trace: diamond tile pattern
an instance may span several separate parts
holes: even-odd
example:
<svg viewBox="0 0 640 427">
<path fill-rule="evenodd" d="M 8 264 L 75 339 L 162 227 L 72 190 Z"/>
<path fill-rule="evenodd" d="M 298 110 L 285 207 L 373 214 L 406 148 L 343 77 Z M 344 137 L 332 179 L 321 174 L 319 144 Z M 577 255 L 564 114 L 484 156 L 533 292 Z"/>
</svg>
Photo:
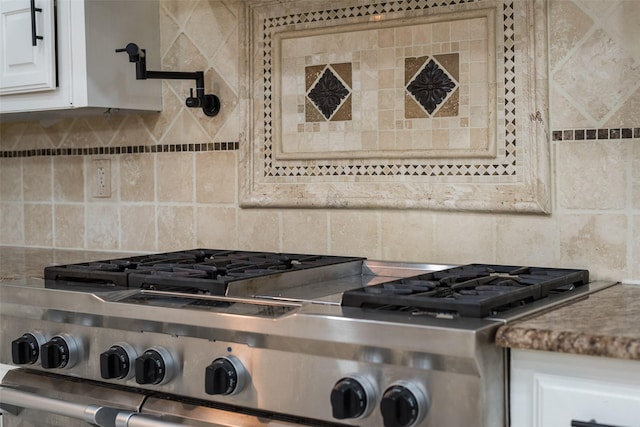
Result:
<svg viewBox="0 0 640 427">
<path fill-rule="evenodd" d="M 441 66 L 434 59 L 430 59 L 427 63 L 408 85 L 407 89 L 415 98 L 419 103 L 429 114 L 433 114 L 444 102 L 448 95 L 457 85 Z"/>
<path fill-rule="evenodd" d="M 503 51 L 504 91 L 500 96 L 504 98 L 504 126 L 509 128 L 502 131 L 504 138 L 501 150 L 505 155 L 494 160 L 488 160 L 489 164 L 476 162 L 443 164 L 438 163 L 428 164 L 416 160 L 401 167 L 395 164 L 396 160 L 390 159 L 380 163 L 373 163 L 361 165 L 346 164 L 334 164 L 322 166 L 313 164 L 283 165 L 273 159 L 273 110 L 271 106 L 273 99 L 272 76 L 272 46 L 271 42 L 274 31 L 294 24 L 325 22 L 330 25 L 331 21 L 389 13 L 425 10 L 429 9 L 431 13 L 437 13 L 439 8 L 447 8 L 453 5 L 467 3 L 467 0 L 452 0 L 447 3 L 425 0 L 409 0 L 348 7 L 327 11 L 293 14 L 265 18 L 262 24 L 263 33 L 260 38 L 264 43 L 264 48 L 261 53 L 263 69 L 264 137 L 262 172 L 264 177 L 325 176 L 412 176 L 445 177 L 465 176 L 469 177 L 496 176 L 510 177 L 517 175 L 516 141 L 515 50 L 514 5 L 513 0 L 505 0 L 500 15 L 504 31 Z"/>
<path fill-rule="evenodd" d="M 321 76 L 315 84 L 310 90 L 307 95 L 309 98 L 327 120 L 335 113 L 346 98 L 350 92 L 335 74 L 327 66 Z"/>
</svg>

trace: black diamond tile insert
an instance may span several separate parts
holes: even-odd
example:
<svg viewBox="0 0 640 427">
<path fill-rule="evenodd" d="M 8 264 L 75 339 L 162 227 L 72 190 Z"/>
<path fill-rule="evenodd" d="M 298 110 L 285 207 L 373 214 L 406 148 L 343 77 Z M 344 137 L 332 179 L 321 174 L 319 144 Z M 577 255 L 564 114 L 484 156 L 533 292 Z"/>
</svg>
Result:
<svg viewBox="0 0 640 427">
<path fill-rule="evenodd" d="M 349 93 L 349 91 L 328 67 L 307 95 L 310 98 L 327 120 L 328 120 L 340 105 L 342 101 Z"/>
<path fill-rule="evenodd" d="M 632 138 L 633 133 L 631 128 L 622 128 L 621 132 L 622 138 Z"/>
<path fill-rule="evenodd" d="M 585 138 L 585 130 L 581 129 L 575 131 L 575 139 L 578 140 L 584 140 Z"/>
<path fill-rule="evenodd" d="M 449 92 L 451 92 L 456 85 L 432 58 L 407 87 L 407 89 L 425 109 L 431 115 L 444 100 Z"/>
</svg>

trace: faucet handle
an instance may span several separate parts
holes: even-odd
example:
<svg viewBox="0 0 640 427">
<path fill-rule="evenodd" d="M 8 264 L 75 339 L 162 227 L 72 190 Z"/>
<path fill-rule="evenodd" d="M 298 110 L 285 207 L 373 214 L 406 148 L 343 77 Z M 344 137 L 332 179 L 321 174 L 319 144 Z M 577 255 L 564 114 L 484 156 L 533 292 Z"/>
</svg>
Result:
<svg viewBox="0 0 640 427">
<path fill-rule="evenodd" d="M 129 62 L 139 62 L 141 56 L 144 57 L 145 49 L 140 50 L 137 44 L 133 43 L 129 43 L 125 48 L 120 48 L 115 50 L 116 53 L 122 52 L 126 52 L 129 56 Z"/>
</svg>

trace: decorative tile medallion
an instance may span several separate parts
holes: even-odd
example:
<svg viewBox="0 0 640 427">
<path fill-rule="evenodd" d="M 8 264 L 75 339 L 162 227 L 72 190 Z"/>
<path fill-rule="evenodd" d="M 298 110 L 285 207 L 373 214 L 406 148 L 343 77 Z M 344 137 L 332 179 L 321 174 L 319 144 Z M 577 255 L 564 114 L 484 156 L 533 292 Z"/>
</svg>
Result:
<svg viewBox="0 0 640 427">
<path fill-rule="evenodd" d="M 252 58 L 244 71 L 248 77 L 243 95 L 247 133 L 240 138 L 246 153 L 240 158 L 246 172 L 241 177 L 241 206 L 376 207 L 450 209 L 488 211 L 549 212 L 548 147 L 546 122 L 529 117 L 546 117 L 546 12 L 544 0 L 453 0 L 446 2 L 420 0 L 377 2 L 373 0 L 344 0 L 337 9 L 333 2 L 315 2 L 246 0 L 244 18 L 250 31 L 244 46 L 247 58 Z M 335 67 L 349 65 L 349 82 Z"/>
<path fill-rule="evenodd" d="M 435 59 L 428 57 L 422 58 L 407 58 L 405 61 L 405 68 L 413 68 L 409 65 L 417 61 L 425 63 L 420 70 L 411 80 L 407 86 L 407 91 L 428 114 L 430 116 L 444 104 L 444 102 L 459 85 L 443 68 Z M 405 117 L 410 118 L 414 118 L 409 116 L 405 109 Z"/>
<path fill-rule="evenodd" d="M 350 105 L 347 101 L 351 92 L 348 86 L 331 65 L 327 65 L 322 71 L 317 79 L 313 81 L 306 95 L 310 102 L 305 103 L 306 108 L 305 113 L 306 122 L 310 122 L 319 121 L 316 111 L 320 112 L 324 119 L 329 120 L 351 120 L 351 110 Z M 351 71 L 351 64 L 336 64 L 335 69 L 342 69 L 350 75 Z M 318 67 L 306 67 L 306 73 L 307 80 L 314 75 L 315 71 Z M 341 114 L 337 113 L 343 109 L 346 110 Z"/>
</svg>

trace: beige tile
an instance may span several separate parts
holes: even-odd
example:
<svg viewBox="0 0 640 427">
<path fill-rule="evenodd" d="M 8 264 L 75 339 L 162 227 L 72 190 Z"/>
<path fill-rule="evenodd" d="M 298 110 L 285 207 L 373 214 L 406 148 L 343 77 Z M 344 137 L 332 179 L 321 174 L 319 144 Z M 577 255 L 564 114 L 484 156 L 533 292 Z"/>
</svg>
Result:
<svg viewBox="0 0 640 427">
<path fill-rule="evenodd" d="M 551 217 L 529 216 L 521 216 L 501 216 L 497 218 L 496 259 L 497 263 L 549 267 L 563 267 L 558 264 L 559 248 L 557 219 Z"/>
<path fill-rule="evenodd" d="M 27 149 L 45 149 L 53 147 L 53 142 L 38 122 L 33 123 L 28 123 L 28 125 L 25 129 L 20 138 L 20 143 L 14 148 L 18 148 L 22 150 Z"/>
<path fill-rule="evenodd" d="M 24 245 L 24 208 L 23 203 L 9 202 L 0 203 L 0 244 L 7 245 Z"/>
<path fill-rule="evenodd" d="M 84 201 L 84 185 L 85 181 L 84 172 L 84 159 L 80 156 L 63 156 L 53 158 L 54 194 L 54 200 L 59 201 Z"/>
<path fill-rule="evenodd" d="M 640 144 L 637 142 L 632 143 L 631 160 L 631 171 L 632 175 L 631 180 L 632 196 L 632 205 L 634 209 L 640 209 Z"/>
<path fill-rule="evenodd" d="M 119 160 L 120 172 L 120 197 L 122 201 L 134 201 L 138 202 L 155 200 L 155 182 L 154 177 L 155 155 L 149 154 L 129 154 L 121 156 Z"/>
<path fill-rule="evenodd" d="M 638 117 L 640 117 L 640 88 L 639 88 L 627 98 L 624 103 L 620 105 L 616 113 L 612 115 L 602 127 L 607 128 L 619 128 L 621 125 L 626 126 L 638 126 Z"/>
<path fill-rule="evenodd" d="M 54 246 L 62 248 L 84 248 L 85 226 L 85 209 L 84 205 L 76 204 L 56 204 L 54 207 L 54 223 L 55 229 Z"/>
<path fill-rule="evenodd" d="M 180 24 L 184 24 L 191 14 L 197 2 L 196 1 L 174 0 L 161 0 L 161 13 L 167 13 Z"/>
<path fill-rule="evenodd" d="M 235 151 L 219 151 L 217 152 L 201 152 L 196 154 L 196 201 L 199 203 L 235 203 L 237 191 L 237 178 L 236 171 L 237 159 Z"/>
<path fill-rule="evenodd" d="M 557 89 L 551 89 L 551 97 L 553 101 L 550 106 L 550 123 L 551 129 L 561 129 L 590 128 L 597 127 L 597 122 L 590 118 L 570 102 L 565 93 Z"/>
<path fill-rule="evenodd" d="M 0 150 L 11 150 L 18 149 L 18 144 L 20 140 L 22 135 L 29 125 L 29 122 L 0 122 Z"/>
<path fill-rule="evenodd" d="M 164 202 L 192 202 L 194 189 L 194 168 L 193 163 L 194 155 L 191 153 L 159 153 L 156 157 L 157 195 L 159 201 Z"/>
<path fill-rule="evenodd" d="M 631 278 L 637 281 L 640 281 L 640 215 L 636 215 L 632 217 L 633 219 L 633 227 L 630 235 L 631 237 L 631 258 L 632 262 L 631 269 Z"/>
<path fill-rule="evenodd" d="M 588 36 L 553 75 L 552 80 L 570 95 L 576 105 L 580 105 L 595 120 L 600 121 L 613 111 L 616 111 L 628 95 L 628 88 L 636 87 L 637 77 L 637 67 L 634 60 L 619 43 L 602 30 L 598 29 Z M 598 74 L 592 71 L 598 69 Z M 595 86 L 598 90 L 594 91 Z"/>
<path fill-rule="evenodd" d="M 48 247 L 52 246 L 53 240 L 52 209 L 52 205 L 48 204 L 31 204 L 29 203 L 24 205 L 24 218 L 25 244 L 29 246 L 39 246 Z"/>
<path fill-rule="evenodd" d="M 381 255 L 382 259 L 394 261 L 431 262 L 434 258 L 434 214 L 429 211 L 421 211 L 392 210 L 380 212 L 381 242 Z"/>
<path fill-rule="evenodd" d="M 190 206 L 159 206 L 157 209 L 157 246 L 159 251 L 169 251 L 194 248 L 195 242 L 194 208 Z"/>
<path fill-rule="evenodd" d="M 110 133 L 105 130 L 101 131 L 106 135 L 103 138 L 110 141 L 110 145 L 117 147 L 134 146 L 141 146 L 152 145 L 157 143 L 145 125 L 144 119 L 140 116 L 136 115 L 131 115 L 129 116 L 124 116 L 124 120 L 118 128 L 109 129 Z"/>
<path fill-rule="evenodd" d="M 488 263 L 495 262 L 496 254 L 495 247 L 496 231 L 496 217 L 487 215 L 451 213 L 438 213 L 435 218 L 435 238 L 434 261 L 453 264 L 472 263 Z"/>
<path fill-rule="evenodd" d="M 318 210 L 282 210 L 282 246 L 281 250 L 284 252 L 293 252 L 317 254 L 327 253 L 327 215 L 324 211 Z"/>
<path fill-rule="evenodd" d="M 552 70 L 589 30 L 593 24 L 593 20 L 585 13 L 572 1 L 555 1 L 549 3 L 550 41 L 550 64 Z"/>
<path fill-rule="evenodd" d="M 621 142 L 613 141 L 585 141 L 577 143 L 566 143 L 558 145 L 557 177 L 558 201 L 559 207 L 574 209 L 621 209 L 625 207 L 626 191 L 625 163 L 628 156 L 627 146 Z"/>
<path fill-rule="evenodd" d="M 111 115 L 99 115 L 88 117 L 85 120 L 89 128 L 93 130 L 93 134 L 98 138 L 94 144 L 99 146 L 120 145 L 117 143 L 123 141 L 114 141 L 114 137 L 117 133 L 122 124 L 130 118 L 134 118 L 136 116 L 132 116 L 117 114 L 113 114 Z M 141 143 L 131 139 L 128 143 L 122 145 L 137 145 Z"/>
<path fill-rule="evenodd" d="M 571 215 L 567 214 L 560 217 L 560 262 L 566 267 L 585 268 L 590 270 L 591 277 L 595 279 L 610 279 L 619 280 L 626 275 L 627 265 L 627 239 L 628 233 L 627 216 L 617 214 L 604 214 L 600 215 L 582 214 Z"/>
<path fill-rule="evenodd" d="M 627 0 L 623 1 L 609 2 L 614 4 L 612 12 L 607 15 L 603 23 L 603 25 L 612 36 L 622 44 L 627 52 L 630 52 L 636 59 L 640 59 L 640 51 L 637 46 L 640 46 L 640 27 L 638 24 L 638 17 L 640 17 L 640 2 Z"/>
<path fill-rule="evenodd" d="M 80 118 L 75 120 L 71 126 L 67 135 L 64 141 L 64 147 L 74 148 L 95 147 L 103 145 L 100 139 L 95 132 L 94 132 L 85 119 Z"/>
<path fill-rule="evenodd" d="M 196 2 L 196 6 L 185 28 L 190 37 L 208 60 L 212 59 L 222 43 L 211 43 L 210 40 L 217 40 L 221 42 L 228 39 L 229 36 L 238 24 L 232 10 L 227 7 L 223 2 L 217 1 L 213 2 L 209 1 Z"/>
<path fill-rule="evenodd" d="M 94 203 L 86 205 L 86 247 L 89 249 L 119 249 L 119 237 L 120 223 L 118 206 L 114 204 L 102 203 Z"/>
<path fill-rule="evenodd" d="M 271 251 L 280 251 L 280 237 L 281 233 L 280 226 L 280 216 L 278 210 L 264 209 L 241 209 L 238 213 L 238 222 L 241 226 L 238 229 L 238 248 L 244 250 Z"/>
<path fill-rule="evenodd" d="M 25 201 L 51 201 L 52 197 L 52 157 L 31 157 L 23 159 L 23 196 Z"/>
<path fill-rule="evenodd" d="M 128 251 L 134 251 L 151 252 L 156 250 L 156 209 L 154 205 L 122 205 L 120 209 L 121 225 L 121 240 L 120 249 Z"/>
<path fill-rule="evenodd" d="M 63 119 L 53 119 L 45 121 L 41 121 L 40 124 L 43 130 L 51 141 L 54 147 L 59 147 L 63 146 L 66 139 L 75 122 L 78 119 L 72 118 L 67 118 Z"/>
<path fill-rule="evenodd" d="M 196 247 L 227 249 L 234 249 L 238 248 L 237 237 L 238 231 L 236 217 L 236 208 L 199 207 L 196 212 L 197 216 L 196 221 L 197 222 L 196 243 Z"/>
<path fill-rule="evenodd" d="M 0 158 L 0 201 L 18 201 L 23 199 L 22 168 L 22 164 L 23 162 L 21 158 Z"/>
<path fill-rule="evenodd" d="M 169 128 L 178 113 L 183 109 L 184 99 L 177 96 L 170 87 L 168 83 L 163 81 L 162 86 L 162 101 L 163 105 L 161 113 L 155 113 L 145 114 L 142 116 L 142 120 L 145 126 L 157 141 L 160 141 Z"/>
<path fill-rule="evenodd" d="M 329 249 L 331 254 L 361 256 L 374 259 L 380 258 L 380 250 L 378 237 L 379 233 L 378 229 L 379 219 L 378 214 L 372 210 L 337 210 L 329 212 L 329 218 L 330 230 L 329 237 Z"/>
</svg>

